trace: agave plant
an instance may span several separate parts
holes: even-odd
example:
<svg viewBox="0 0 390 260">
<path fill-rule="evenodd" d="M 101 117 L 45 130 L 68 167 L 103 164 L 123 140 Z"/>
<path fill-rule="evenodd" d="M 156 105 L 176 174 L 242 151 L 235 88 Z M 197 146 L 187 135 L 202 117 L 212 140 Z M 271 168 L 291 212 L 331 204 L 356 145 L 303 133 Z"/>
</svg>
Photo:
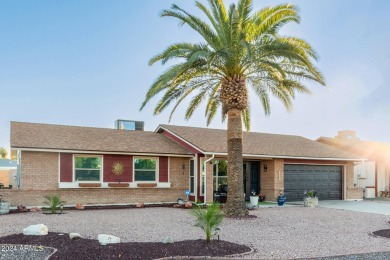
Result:
<svg viewBox="0 0 390 260">
<path fill-rule="evenodd" d="M 43 197 L 46 199 L 43 203 L 49 206 L 49 209 L 52 214 L 55 214 L 59 208 L 65 204 L 65 201 L 61 200 L 61 198 L 59 194 L 55 194 L 57 195 L 47 195 Z"/>
<path fill-rule="evenodd" d="M 215 203 L 207 207 L 207 209 L 203 209 L 199 206 L 195 207 L 191 212 L 191 215 L 195 216 L 196 219 L 195 226 L 200 228 L 205 232 L 206 236 L 206 241 L 208 244 L 211 240 L 211 235 L 215 232 L 219 225 L 222 221 L 224 217 L 224 214 L 221 209 L 219 204 Z"/>
</svg>

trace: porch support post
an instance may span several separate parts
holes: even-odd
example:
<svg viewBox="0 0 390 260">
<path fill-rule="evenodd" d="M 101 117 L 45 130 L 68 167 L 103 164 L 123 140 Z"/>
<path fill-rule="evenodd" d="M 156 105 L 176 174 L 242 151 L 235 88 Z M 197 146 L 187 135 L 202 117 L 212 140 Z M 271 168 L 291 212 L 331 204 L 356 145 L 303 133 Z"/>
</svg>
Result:
<svg viewBox="0 0 390 260">
<path fill-rule="evenodd" d="M 213 191 L 214 191 L 213 184 L 213 168 L 214 160 L 210 160 L 212 161 L 207 162 L 206 169 L 206 181 L 207 185 L 206 186 L 206 196 L 205 200 L 207 204 L 212 204 L 214 199 L 214 196 Z"/>
</svg>

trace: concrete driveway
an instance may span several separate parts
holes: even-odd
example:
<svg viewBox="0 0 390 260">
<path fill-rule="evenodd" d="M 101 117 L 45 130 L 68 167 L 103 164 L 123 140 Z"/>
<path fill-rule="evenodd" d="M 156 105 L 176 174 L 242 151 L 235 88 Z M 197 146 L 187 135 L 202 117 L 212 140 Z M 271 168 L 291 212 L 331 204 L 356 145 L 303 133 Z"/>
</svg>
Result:
<svg viewBox="0 0 390 260">
<path fill-rule="evenodd" d="M 354 211 L 379 214 L 390 215 L 390 201 L 373 200 L 353 201 L 347 201 L 337 200 L 339 201 L 333 200 L 329 200 L 327 201 L 319 201 L 319 207 L 326 208 L 340 209 Z"/>
</svg>

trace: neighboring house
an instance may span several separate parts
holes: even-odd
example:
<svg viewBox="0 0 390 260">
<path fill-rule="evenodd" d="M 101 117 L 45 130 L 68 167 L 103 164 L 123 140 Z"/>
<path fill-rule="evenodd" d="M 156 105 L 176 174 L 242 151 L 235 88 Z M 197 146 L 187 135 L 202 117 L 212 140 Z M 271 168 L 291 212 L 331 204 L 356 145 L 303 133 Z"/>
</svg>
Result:
<svg viewBox="0 0 390 260">
<path fill-rule="evenodd" d="M 366 188 L 367 187 L 375 187 L 375 195 L 380 196 L 383 191 L 389 191 L 390 179 L 390 143 L 384 143 L 369 141 L 363 141 L 358 138 L 355 131 L 351 130 L 346 130 L 344 131 L 339 131 L 337 136 L 333 138 L 327 137 L 319 137 L 316 141 L 356 154 L 368 159 L 368 161 L 363 161 L 360 163 L 355 165 L 354 176 L 354 184 L 358 187 Z"/>
<path fill-rule="evenodd" d="M 15 183 L 16 176 L 16 172 L 17 168 L 16 161 L 15 161 L 8 159 L 0 159 L 0 186 L 5 187 L 9 187 L 16 188 L 16 181 Z"/>
<path fill-rule="evenodd" d="M 155 132 L 137 131 L 15 122 L 11 122 L 11 149 L 17 151 L 20 165 L 20 190 L 7 190 L 3 197 L 13 204 L 41 205 L 43 195 L 60 193 L 67 204 L 110 204 L 148 202 L 153 203 L 174 202 L 179 198 L 184 198 L 186 189 L 190 190 L 190 199 L 194 201 L 205 201 L 209 203 L 213 201 L 214 190 L 227 181 L 226 172 L 226 130 L 166 125 L 160 125 Z M 301 200 L 305 190 L 316 189 L 320 199 L 362 199 L 362 189 L 354 187 L 353 174 L 354 162 L 364 159 L 353 154 L 298 136 L 281 135 L 245 132 L 243 142 L 244 172 L 244 188 L 247 195 L 252 191 L 265 194 L 267 200 L 275 201 L 281 191 L 285 193 L 289 201 Z"/>
</svg>

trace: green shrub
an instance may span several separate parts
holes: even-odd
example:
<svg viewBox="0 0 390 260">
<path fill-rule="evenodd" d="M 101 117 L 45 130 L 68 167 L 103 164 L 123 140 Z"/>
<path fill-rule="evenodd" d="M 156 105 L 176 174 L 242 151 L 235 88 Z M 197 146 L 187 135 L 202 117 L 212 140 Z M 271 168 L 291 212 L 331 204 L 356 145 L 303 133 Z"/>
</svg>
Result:
<svg viewBox="0 0 390 260">
<path fill-rule="evenodd" d="M 310 198 L 316 197 L 317 192 L 315 190 L 311 190 L 307 192 L 308 197 L 312 197 Z"/>
<path fill-rule="evenodd" d="M 59 194 L 55 194 L 57 195 L 47 195 L 43 197 L 47 200 L 45 200 L 44 203 L 49 206 L 49 209 L 53 214 L 56 213 L 57 209 L 61 208 L 60 207 L 64 206 L 65 202 L 66 201 L 61 200 L 61 198 Z"/>
<path fill-rule="evenodd" d="M 207 209 L 203 209 L 199 206 L 197 206 L 191 211 L 191 215 L 195 216 L 196 220 L 194 227 L 195 226 L 200 228 L 205 232 L 206 236 L 206 241 L 209 242 L 211 241 L 211 235 L 214 234 L 215 230 L 219 225 L 222 221 L 224 217 L 224 215 L 219 204 L 218 203 L 214 203 L 206 208 Z"/>
</svg>

